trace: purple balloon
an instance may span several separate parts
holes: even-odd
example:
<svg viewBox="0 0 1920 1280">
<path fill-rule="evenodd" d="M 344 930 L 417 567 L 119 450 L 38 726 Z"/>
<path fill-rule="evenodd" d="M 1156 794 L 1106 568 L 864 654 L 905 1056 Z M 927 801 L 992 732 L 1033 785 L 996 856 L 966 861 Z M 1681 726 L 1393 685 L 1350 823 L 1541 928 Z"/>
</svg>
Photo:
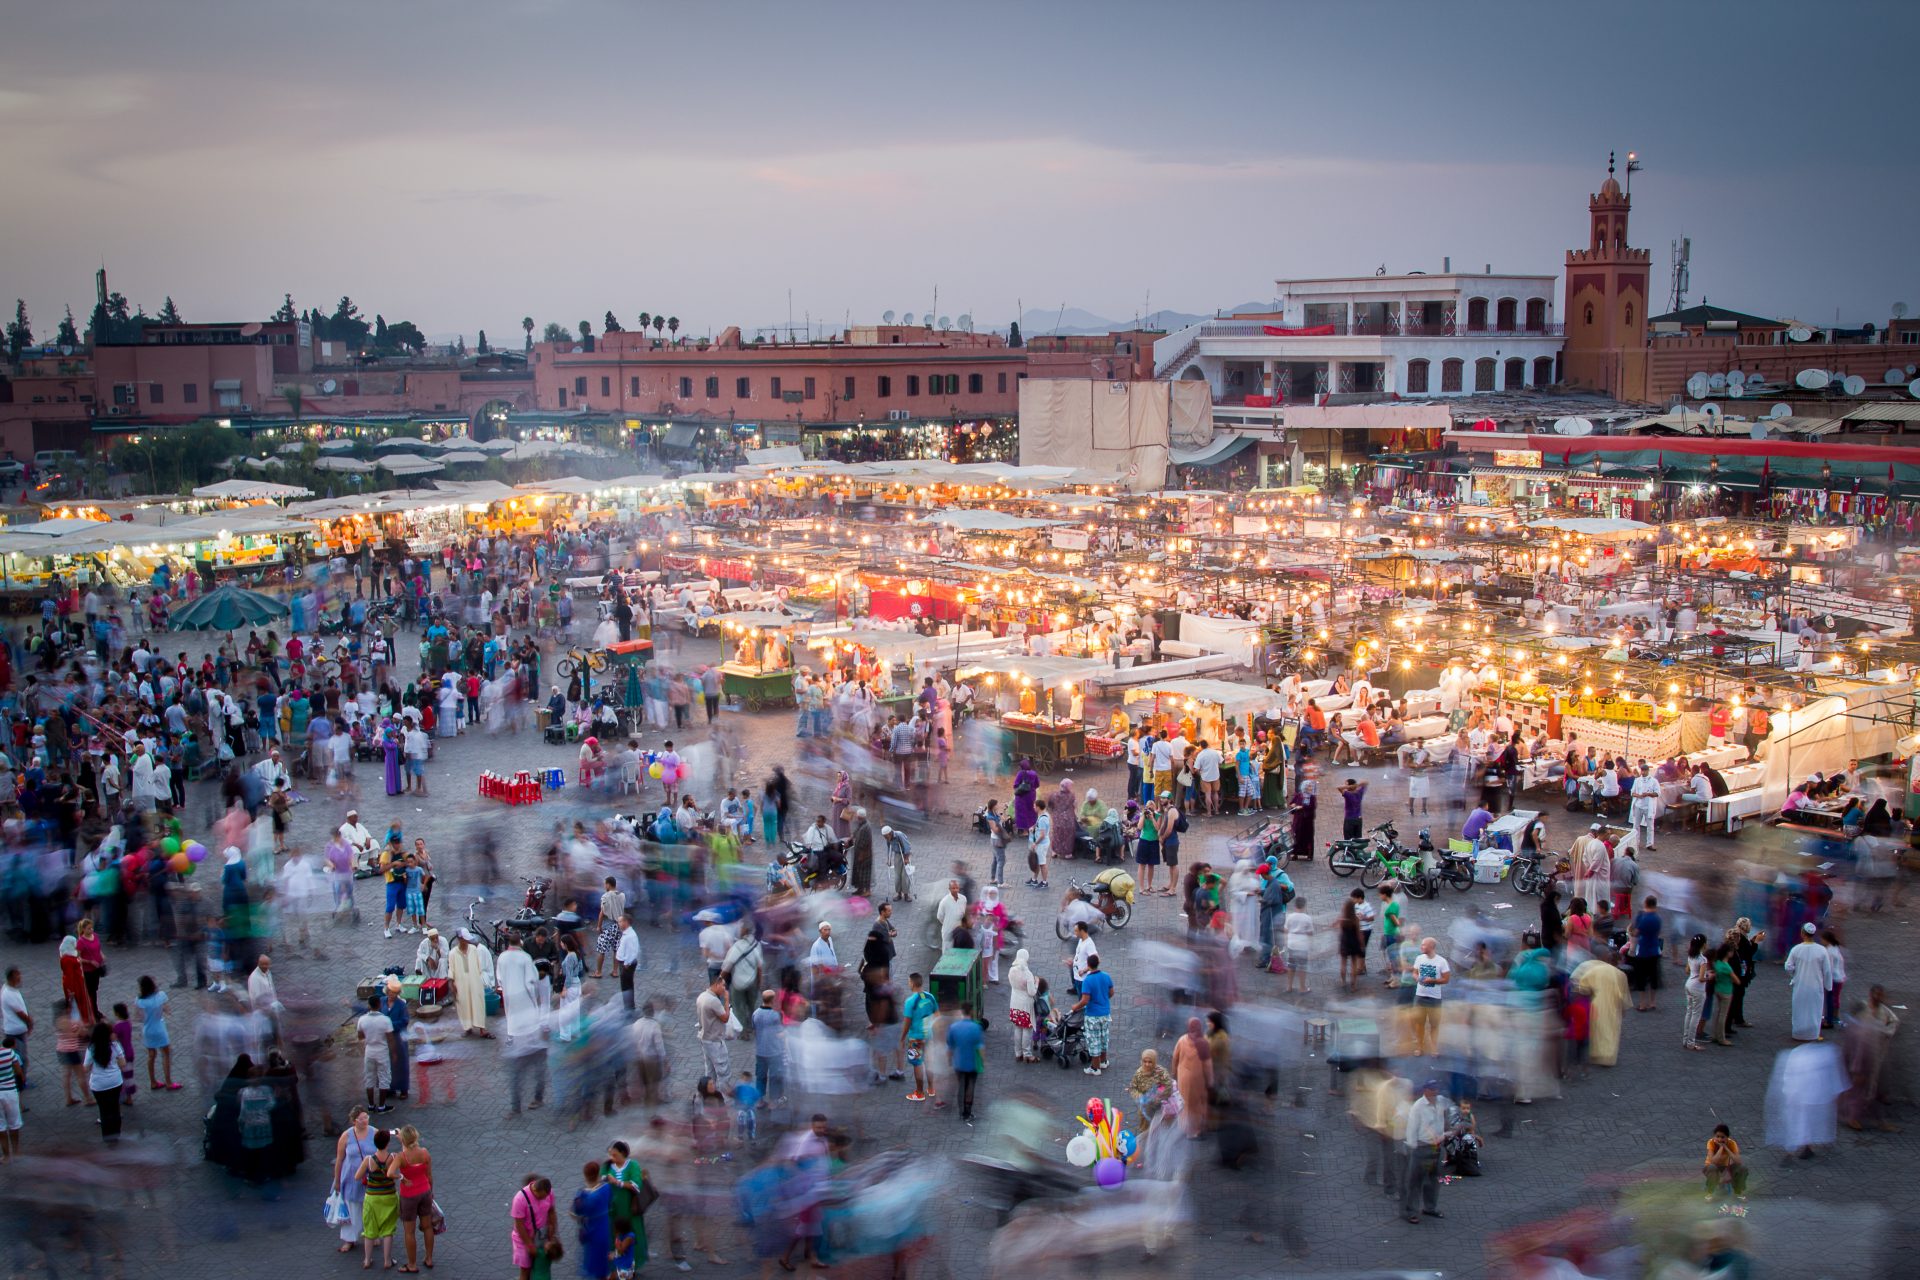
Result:
<svg viewBox="0 0 1920 1280">
<path fill-rule="evenodd" d="M 1124 1162 L 1111 1156 L 1100 1160 L 1095 1167 L 1096 1182 L 1101 1187 L 1110 1189 L 1119 1186 L 1125 1181 L 1126 1174 Z"/>
</svg>

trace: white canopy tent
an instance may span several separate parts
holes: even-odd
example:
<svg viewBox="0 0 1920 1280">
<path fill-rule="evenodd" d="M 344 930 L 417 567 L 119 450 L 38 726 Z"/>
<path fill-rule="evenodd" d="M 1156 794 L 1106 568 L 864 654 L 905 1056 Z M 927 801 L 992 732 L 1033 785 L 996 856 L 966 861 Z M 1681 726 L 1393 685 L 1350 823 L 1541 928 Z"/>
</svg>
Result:
<svg viewBox="0 0 1920 1280">
<path fill-rule="evenodd" d="M 312 497 L 312 491 L 303 487 L 263 480 L 234 478 L 194 489 L 191 494 L 194 498 L 206 500 L 232 500 L 239 501 L 270 500 L 274 501 Z"/>
<path fill-rule="evenodd" d="M 984 675 L 1002 675 L 1017 681 L 1029 681 L 1034 687 L 1043 689 L 1087 685 L 1093 676 L 1110 669 L 1110 664 L 1100 659 L 1084 659 L 1050 655 L 1044 656 L 1026 656 L 1015 654 L 969 657 L 956 670 L 957 678 L 964 680 Z"/>
</svg>

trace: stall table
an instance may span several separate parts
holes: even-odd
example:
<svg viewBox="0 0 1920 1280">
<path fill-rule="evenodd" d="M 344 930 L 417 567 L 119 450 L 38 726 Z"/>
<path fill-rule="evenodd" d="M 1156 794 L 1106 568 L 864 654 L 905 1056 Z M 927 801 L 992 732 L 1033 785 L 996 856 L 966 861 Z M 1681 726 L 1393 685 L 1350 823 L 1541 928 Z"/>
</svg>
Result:
<svg viewBox="0 0 1920 1280">
<path fill-rule="evenodd" d="M 791 707 L 794 703 L 793 683 L 795 672 L 792 667 L 766 671 L 736 662 L 726 662 L 721 665 L 723 695 L 730 699 L 737 698 L 750 711 L 770 707 Z"/>
<path fill-rule="evenodd" d="M 1529 824 L 1541 817 L 1540 811 L 1515 809 L 1496 819 L 1486 827 L 1482 837 L 1482 846 L 1497 846 L 1499 837 L 1506 836 L 1509 847 L 1517 849 L 1522 835 Z"/>
<path fill-rule="evenodd" d="M 1003 715 L 1001 722 L 1011 735 L 1014 758 L 1030 757 L 1042 771 L 1084 760 L 1088 750 L 1085 724 L 1064 720 L 1051 721 L 1019 714 Z"/>
</svg>

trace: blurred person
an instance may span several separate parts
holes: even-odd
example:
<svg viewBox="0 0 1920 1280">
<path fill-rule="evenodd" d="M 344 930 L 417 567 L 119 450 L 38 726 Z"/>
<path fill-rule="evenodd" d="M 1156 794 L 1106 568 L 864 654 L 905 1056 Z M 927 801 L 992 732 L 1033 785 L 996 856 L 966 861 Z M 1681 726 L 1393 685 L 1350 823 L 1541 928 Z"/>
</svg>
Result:
<svg viewBox="0 0 1920 1280">
<path fill-rule="evenodd" d="M 662 1028 L 654 1001 L 650 999 L 643 1003 L 631 1028 L 634 1079 L 640 1104 L 645 1107 L 658 1106 L 661 1100 L 661 1087 L 669 1073 L 669 1061 Z M 761 1043 L 756 1036 L 756 1051 Z"/>
<path fill-rule="evenodd" d="M 1445 1102 L 1439 1097 L 1439 1080 L 1430 1078 L 1421 1085 L 1418 1096 L 1409 1106 L 1405 1118 L 1404 1155 L 1406 1167 L 1401 1209 L 1408 1223 L 1418 1225 L 1421 1214 L 1437 1218 L 1445 1216 L 1436 1207 L 1445 1132 Z M 1419 1213 L 1415 1212 L 1417 1201 L 1420 1205 Z"/>
<path fill-rule="evenodd" d="M 1767 1143 L 1803 1159 L 1813 1157 L 1815 1146 L 1830 1145 L 1836 1140 L 1836 1104 L 1849 1085 L 1839 1050 L 1829 1043 L 1806 1043 L 1778 1053 L 1766 1097 Z"/>
<path fill-rule="evenodd" d="M 1602 955 L 1581 962 L 1570 974 L 1569 982 L 1588 991 L 1588 1042 L 1587 1061 L 1593 1065 L 1611 1067 L 1617 1064 L 1623 1015 L 1630 996 L 1627 978 L 1617 964 L 1617 954 L 1608 946 Z"/>
<path fill-rule="evenodd" d="M 1637 1011 L 1653 1011 L 1661 983 L 1661 965 L 1663 946 L 1661 918 L 1657 911 L 1658 901 L 1653 894 L 1644 898 L 1641 912 L 1635 916 L 1629 930 L 1629 983 L 1634 996 L 1634 1006 Z"/>
<path fill-rule="evenodd" d="M 1802 926 L 1802 940 L 1787 952 L 1783 966 L 1791 985 L 1791 1021 L 1793 1038 L 1802 1041 L 1820 1041 L 1828 993 L 1833 984 L 1831 952 L 1818 941 L 1818 926 L 1810 921 Z"/>
</svg>

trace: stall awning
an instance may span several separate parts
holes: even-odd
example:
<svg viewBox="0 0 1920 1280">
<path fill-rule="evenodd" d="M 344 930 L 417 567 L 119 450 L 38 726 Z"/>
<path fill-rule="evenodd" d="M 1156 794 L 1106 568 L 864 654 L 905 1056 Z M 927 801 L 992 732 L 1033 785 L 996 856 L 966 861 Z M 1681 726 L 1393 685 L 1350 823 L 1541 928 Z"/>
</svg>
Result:
<svg viewBox="0 0 1920 1280">
<path fill-rule="evenodd" d="M 661 441 L 662 447 L 682 449 L 690 448 L 694 443 L 700 429 L 700 423 L 676 422 L 669 425 L 665 435 Z"/>
<path fill-rule="evenodd" d="M 1167 698 L 1219 706 L 1223 714 L 1229 716 L 1266 711 L 1284 701 L 1280 695 L 1264 687 L 1201 677 L 1196 677 L 1146 684 L 1128 689 L 1125 696 L 1128 702 L 1154 697 Z"/>
<path fill-rule="evenodd" d="M 1201 448 L 1192 450 L 1169 449 L 1169 459 L 1173 464 L 1183 466 L 1210 466 L 1229 460 L 1256 442 L 1252 437 L 1235 435 L 1217 437 Z"/>
<path fill-rule="evenodd" d="M 1004 654 L 966 660 L 956 669 L 956 677 L 963 680 L 989 674 L 1004 675 L 1017 683 L 1024 678 L 1037 688 L 1055 688 L 1086 683 L 1100 673 L 1112 671 L 1112 664 L 1100 659 L 1087 659 L 1051 655 L 1039 656 Z"/>
<path fill-rule="evenodd" d="M 242 382 L 238 379 L 217 379 L 212 382 L 212 389 L 216 391 L 238 391 L 242 389 Z"/>
<path fill-rule="evenodd" d="M 1486 467 L 1474 467 L 1469 474 L 1475 479 L 1491 477 L 1527 480 L 1537 482 L 1555 482 L 1568 479 L 1566 473 L 1557 469 L 1501 466 L 1490 466 Z"/>
</svg>

